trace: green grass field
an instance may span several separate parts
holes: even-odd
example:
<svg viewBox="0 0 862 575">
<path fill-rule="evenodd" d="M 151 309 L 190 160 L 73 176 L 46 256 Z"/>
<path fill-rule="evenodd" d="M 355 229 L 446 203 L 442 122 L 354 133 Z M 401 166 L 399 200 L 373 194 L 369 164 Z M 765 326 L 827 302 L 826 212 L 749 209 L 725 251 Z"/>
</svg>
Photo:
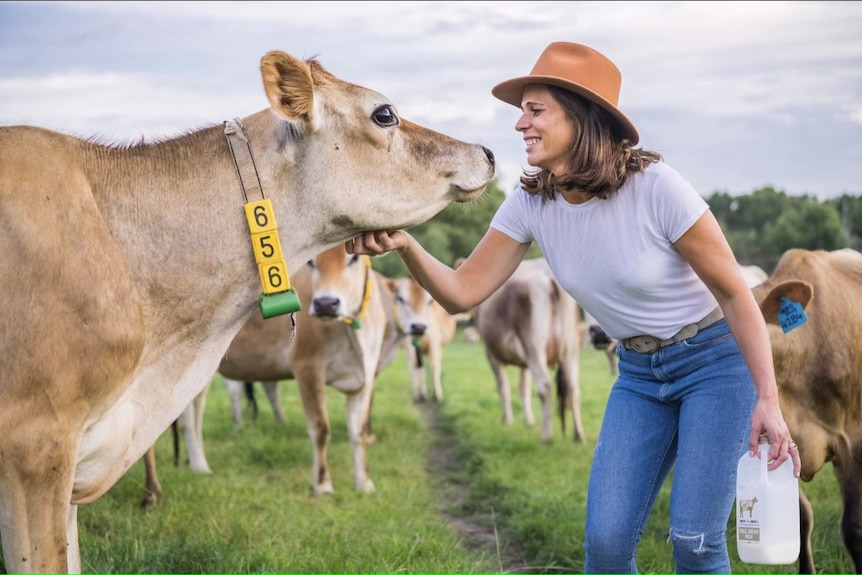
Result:
<svg viewBox="0 0 862 575">
<path fill-rule="evenodd" d="M 351 451 L 346 436 L 343 395 L 330 389 L 327 397 L 333 433 L 328 456 L 336 494 L 315 498 L 310 491 L 312 452 L 295 382 L 283 381 L 281 392 L 287 423 L 277 424 L 260 388 L 257 395 L 261 410 L 255 421 L 247 408 L 243 427 L 235 428 L 224 383 L 217 376 L 209 392 L 203 437 L 213 475 L 193 474 L 184 463 L 174 468 L 170 432 L 157 441 L 159 473 L 166 497 L 156 510 L 142 511 L 144 469 L 140 461 L 102 498 L 78 510 L 83 572 L 90 573 L 401 573 L 582 572 L 585 493 L 592 451 L 612 379 L 604 354 L 591 349 L 583 349 L 581 379 L 583 416 L 588 442 L 574 444 L 570 420 L 564 437 L 557 421 L 555 439 L 550 445 L 540 442 L 538 428 L 525 428 L 514 388 L 515 425 L 502 428 L 499 400 L 481 345 L 466 343 L 459 338 L 445 350 L 442 404 L 413 405 L 403 351 L 380 377 L 373 407 L 374 443 L 368 447 L 368 463 L 377 491 L 367 495 L 353 490 Z M 837 485 L 827 468 L 810 484 L 802 484 L 815 509 L 814 557 L 820 573 L 848 573 L 854 570 L 839 541 L 838 526 L 841 508 Z M 667 541 L 667 488 L 649 521 L 637 558 L 642 572 L 672 573 L 671 549 Z M 727 528 L 735 573 L 794 573 L 797 565 L 777 566 L 747 565 L 737 560 L 733 537 L 735 520 L 732 515 Z M 539 403 L 534 396 L 534 411 L 539 418 Z"/>
</svg>

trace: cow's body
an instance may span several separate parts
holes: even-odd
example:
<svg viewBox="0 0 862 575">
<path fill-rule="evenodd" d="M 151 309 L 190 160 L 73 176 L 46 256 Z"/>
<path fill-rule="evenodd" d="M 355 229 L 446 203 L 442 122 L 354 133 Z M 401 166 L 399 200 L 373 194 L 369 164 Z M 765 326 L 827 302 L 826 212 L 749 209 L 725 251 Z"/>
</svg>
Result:
<svg viewBox="0 0 862 575">
<path fill-rule="evenodd" d="M 536 386 L 542 409 L 542 439 L 549 442 L 552 438 L 552 379 L 549 369 L 558 369 L 558 388 L 560 399 L 560 416 L 565 429 L 565 405 L 569 402 L 573 415 L 574 437 L 575 441 L 584 441 L 585 437 L 580 412 L 579 368 L 580 358 L 580 331 L 578 325 L 578 304 L 557 283 L 544 258 L 538 258 L 524 261 L 505 283 L 476 309 L 477 326 L 485 345 L 486 354 L 495 377 L 502 407 L 504 425 L 511 425 L 513 421 L 509 383 L 505 369 L 508 365 L 520 367 L 519 389 L 526 423 L 529 427 L 535 424 L 531 401 L 531 377 Z"/>
<path fill-rule="evenodd" d="M 858 310 L 862 298 L 862 254 L 849 249 L 830 252 L 793 249 L 784 254 L 770 277 L 753 289 L 769 328 L 782 410 L 793 439 L 798 445 L 802 463 L 801 480 L 808 482 L 827 462 L 831 462 L 841 493 L 844 507 L 840 530 L 843 541 L 852 558 L 857 573 L 862 571 L 862 434 L 862 318 Z M 813 518 L 810 504 L 800 488 L 802 547 L 799 559 L 799 572 L 815 573 L 810 540 Z M 782 296 L 803 306 L 807 321 L 785 333 L 777 320 Z"/>
<path fill-rule="evenodd" d="M 395 298 L 395 314 L 410 372 L 412 396 L 414 402 L 424 402 L 429 397 L 427 383 L 429 372 L 433 384 L 434 398 L 438 401 L 443 401 L 442 370 L 443 348 L 453 340 L 457 326 L 457 317 L 449 313 L 423 288 L 409 275 L 401 278 L 390 280 L 389 287 Z"/>
<path fill-rule="evenodd" d="M 256 182 L 244 179 L 241 187 L 223 126 L 219 125 L 164 142 L 123 147 L 102 145 L 36 127 L 0 127 L 0 300 L 0 518 L 4 559 L 8 572 L 80 571 L 76 506 L 99 498 L 135 463 L 210 380 L 231 341 L 257 307 L 262 284 L 252 250 L 242 188 L 257 201 Z M 276 215 L 286 269 L 292 272 L 317 253 L 366 230 L 408 227 L 429 219 L 453 201 L 474 200 L 493 175 L 493 161 L 486 148 L 463 143 L 400 119 L 385 96 L 331 76 L 315 61 L 301 61 L 281 52 L 270 52 L 261 61 L 262 84 L 272 107 L 226 125 L 251 148 L 256 176 Z M 249 162 L 240 145 L 242 173 L 249 178 Z"/>
<path fill-rule="evenodd" d="M 241 395 L 245 381 L 262 381 L 274 388 L 279 380 L 295 379 L 302 399 L 308 430 L 314 449 L 312 485 L 315 494 L 332 493 L 333 487 L 327 460 L 327 448 L 331 432 L 326 403 L 326 385 L 332 386 L 346 395 L 348 436 L 353 451 L 355 487 L 363 492 L 375 489 L 367 468 L 365 448 L 376 376 L 391 362 L 398 344 L 398 336 L 383 276 L 372 270 L 368 256 L 348 255 L 342 244 L 320 254 L 294 276 L 294 284 L 300 295 L 302 310 L 296 314 L 296 332 L 287 317 L 264 320 L 257 314 L 250 319 L 231 344 L 219 366 L 232 396 Z"/>
</svg>

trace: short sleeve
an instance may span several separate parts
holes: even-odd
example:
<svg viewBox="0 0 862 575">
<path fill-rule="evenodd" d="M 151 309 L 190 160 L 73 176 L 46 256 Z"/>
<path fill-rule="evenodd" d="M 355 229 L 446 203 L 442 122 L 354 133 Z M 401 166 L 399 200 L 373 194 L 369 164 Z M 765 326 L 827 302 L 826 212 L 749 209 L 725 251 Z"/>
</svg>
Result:
<svg viewBox="0 0 862 575">
<path fill-rule="evenodd" d="M 529 228 L 530 198 L 523 188 L 519 187 L 507 197 L 500 206 L 491 221 L 490 227 L 499 231 L 510 237 L 519 243 L 528 243 L 534 240 L 533 235 Z"/>
</svg>

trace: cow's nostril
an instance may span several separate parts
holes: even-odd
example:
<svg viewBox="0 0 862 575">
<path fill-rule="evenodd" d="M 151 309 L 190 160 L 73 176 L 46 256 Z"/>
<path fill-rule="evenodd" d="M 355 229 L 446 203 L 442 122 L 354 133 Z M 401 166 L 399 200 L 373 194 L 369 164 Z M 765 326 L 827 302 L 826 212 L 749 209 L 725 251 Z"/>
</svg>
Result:
<svg viewBox="0 0 862 575">
<path fill-rule="evenodd" d="M 489 149 L 483 146 L 484 151 L 491 165 L 494 166 L 496 165 L 494 153 Z"/>
</svg>

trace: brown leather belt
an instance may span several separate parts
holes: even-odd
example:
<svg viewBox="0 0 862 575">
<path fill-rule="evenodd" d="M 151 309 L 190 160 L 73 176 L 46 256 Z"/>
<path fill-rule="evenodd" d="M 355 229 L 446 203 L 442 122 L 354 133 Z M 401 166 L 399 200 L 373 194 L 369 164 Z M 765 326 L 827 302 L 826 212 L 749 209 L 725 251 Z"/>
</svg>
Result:
<svg viewBox="0 0 862 575">
<path fill-rule="evenodd" d="M 627 349 L 635 351 L 639 353 L 650 354 L 665 346 L 693 337 L 701 330 L 723 318 L 724 315 L 720 307 L 717 307 L 705 317 L 697 323 L 685 325 L 682 329 L 669 339 L 662 339 L 649 335 L 640 335 L 621 340 L 622 345 Z"/>
</svg>

